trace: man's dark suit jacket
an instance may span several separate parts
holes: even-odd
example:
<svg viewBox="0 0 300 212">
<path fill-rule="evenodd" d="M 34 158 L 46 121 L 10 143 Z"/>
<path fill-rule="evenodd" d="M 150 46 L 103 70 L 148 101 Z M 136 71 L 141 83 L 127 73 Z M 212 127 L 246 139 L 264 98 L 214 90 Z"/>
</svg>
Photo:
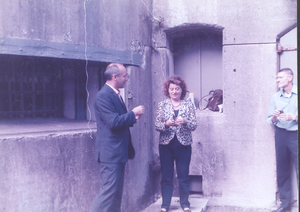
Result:
<svg viewBox="0 0 300 212">
<path fill-rule="evenodd" d="M 133 159 L 135 154 L 134 149 L 131 142 L 131 137 L 129 127 L 136 123 L 135 115 L 132 111 L 128 112 L 125 105 L 123 104 L 118 96 L 112 88 L 106 84 L 105 84 L 97 94 L 95 98 L 94 105 L 96 119 L 97 125 L 96 148 L 96 159 L 98 162 L 113 163 L 123 163 L 128 161 L 128 159 Z"/>
</svg>

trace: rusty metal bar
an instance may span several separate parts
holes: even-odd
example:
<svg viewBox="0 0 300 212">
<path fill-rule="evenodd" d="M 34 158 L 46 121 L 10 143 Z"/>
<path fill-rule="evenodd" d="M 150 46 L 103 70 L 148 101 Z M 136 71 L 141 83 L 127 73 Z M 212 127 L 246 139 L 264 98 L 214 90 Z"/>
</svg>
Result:
<svg viewBox="0 0 300 212">
<path fill-rule="evenodd" d="M 292 46 L 288 46 L 286 47 L 278 45 L 277 48 L 277 52 L 292 51 L 297 51 L 297 47 Z"/>
</svg>

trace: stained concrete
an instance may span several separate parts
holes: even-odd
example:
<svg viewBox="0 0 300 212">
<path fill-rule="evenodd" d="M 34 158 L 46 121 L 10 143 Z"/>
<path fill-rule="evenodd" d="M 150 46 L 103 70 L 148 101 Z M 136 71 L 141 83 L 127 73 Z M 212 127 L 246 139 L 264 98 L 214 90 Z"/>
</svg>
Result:
<svg viewBox="0 0 300 212">
<path fill-rule="evenodd" d="M 129 65 L 142 66 L 130 68 L 131 79 L 125 94 L 128 108 L 130 109 L 142 103 L 147 109 L 146 113 L 131 130 L 132 141 L 136 151 L 136 158 L 128 162 L 126 168 L 122 211 L 136 211 L 147 206 L 156 199 L 159 173 L 157 158 L 151 150 L 153 143 L 151 127 L 152 123 L 151 92 L 143 92 L 141 85 L 151 88 L 151 45 L 152 29 L 151 14 L 152 0 L 134 1 L 129 0 L 119 1 L 105 1 L 91 0 L 69 1 L 61 0 L 57 1 L 39 0 L 28 1 L 6 0 L 0 2 L 0 54 L 25 55 L 61 58 L 68 58 L 70 63 L 74 64 L 73 59 L 94 61 L 107 62 L 121 62 Z M 1 177 L 8 178 L 15 175 L 15 179 L 2 181 L 7 192 L 19 190 L 20 195 L 1 195 L 0 200 L 0 205 L 17 212 L 22 205 L 26 205 L 25 211 L 29 211 L 30 205 L 34 205 L 32 211 L 39 211 L 34 207 L 38 207 L 40 211 L 88 211 L 92 202 L 99 190 L 100 178 L 97 163 L 94 158 L 94 137 L 90 138 L 90 131 L 84 122 L 53 123 L 49 122 L 37 124 L 28 123 L 28 126 L 13 125 L 8 122 L 1 126 L 0 130 L 7 132 L 1 134 L 0 161 L 11 160 L 10 164 L 5 165 L 8 171 Z M 53 145 L 48 154 L 52 161 L 60 160 L 65 166 L 58 166 L 54 168 L 43 165 L 46 175 L 35 175 L 35 182 L 28 170 L 29 164 L 34 164 L 41 151 L 47 149 L 46 145 Z M 66 166 L 75 171 L 76 181 L 72 178 L 51 180 L 50 174 L 62 173 L 62 178 Z M 70 101 L 65 106 L 65 115 L 70 118 L 74 118 L 75 105 Z M 97 79 L 93 78 L 87 86 L 91 92 L 91 97 L 97 90 Z M 24 145 L 24 150 L 20 147 L 17 153 L 2 146 L 12 146 L 20 144 Z M 22 184 L 27 187 L 25 196 L 21 183 L 23 175 L 30 179 Z M 72 92 L 65 96 L 74 100 L 71 86 L 65 91 Z M 45 193 L 38 197 L 36 201 L 32 201 L 34 193 Z M 86 73 L 84 67 L 76 67 L 80 73 Z M 127 99 L 127 90 L 133 94 L 133 99 Z M 46 190 L 43 184 L 45 180 L 50 180 Z M 88 103 L 93 111 L 93 100 L 89 99 Z M 87 187 L 77 187 L 78 183 L 86 183 Z M 86 149 L 74 148 L 78 145 L 86 146 Z M 23 166 L 24 171 L 21 176 L 19 169 Z M 33 181 L 36 185 L 33 190 L 30 186 Z M 81 164 L 79 156 L 86 158 Z M 96 130 L 91 122 L 92 132 Z M 38 167 L 34 173 L 42 171 Z M 89 119 L 89 110 L 85 116 Z M 13 133 L 19 133 L 19 135 L 10 135 Z M 61 150 L 56 154 L 55 149 Z M 89 194 L 86 194 L 85 190 L 89 190 Z M 15 163 L 20 164 L 16 168 Z"/>
<path fill-rule="evenodd" d="M 1 121 L 0 126 L 0 167 L 1 171 L 0 178 L 0 210 L 4 212 L 14 212 L 21 211 L 26 212 L 55 211 L 66 211 L 70 210 L 76 212 L 89 211 L 94 197 L 98 193 L 100 184 L 97 164 L 94 159 L 94 149 L 95 127 L 91 125 L 91 130 L 86 126 L 86 122 L 80 122 L 58 119 L 49 120 L 41 119 L 25 119 L 27 120 L 9 121 Z"/>
<path fill-rule="evenodd" d="M 209 206 L 209 200 L 205 198 L 201 195 L 190 195 L 189 202 L 190 200 L 191 206 L 191 211 L 194 212 L 269 212 L 276 209 L 276 207 L 268 208 L 245 207 L 223 206 Z M 162 198 L 159 198 L 156 202 L 152 204 L 145 209 L 140 211 L 141 212 L 159 212 L 161 208 L 162 200 Z M 170 209 L 169 207 L 169 212 L 181 212 L 183 211 L 180 205 L 178 197 L 172 197 L 171 204 Z M 299 210 L 298 206 L 295 206 L 291 208 L 291 212 L 298 212 Z"/>
<path fill-rule="evenodd" d="M 81 121 L 74 120 L 62 118 L 53 118 L 49 119 L 41 118 L 26 118 L 28 119 L 10 120 L 0 120 L 0 139 L 16 138 L 23 137 L 21 138 L 28 137 L 33 137 L 39 135 L 46 135 L 48 136 L 60 134 L 67 132 L 72 132 L 87 131 L 91 130 L 91 133 L 95 132 L 96 128 L 95 122 L 89 122 L 85 120 Z"/>
<path fill-rule="evenodd" d="M 297 1 L 254 2 L 233 0 L 225 1 L 216 0 L 212 1 L 175 1 L 168 0 L 164 1 L 154 0 L 153 14 L 161 19 L 162 23 L 153 23 L 153 45 L 160 47 L 165 51 L 169 51 L 169 43 L 168 32 L 181 34 L 194 28 L 202 32 L 222 31 L 223 40 L 222 61 L 223 88 L 224 93 L 223 100 L 223 114 L 216 113 L 211 111 L 196 111 L 198 124 L 197 128 L 193 133 L 194 142 L 193 146 L 194 154 L 191 164 L 191 172 L 198 175 L 202 174 L 203 180 L 203 195 L 209 199 L 209 206 L 223 206 L 232 207 L 269 209 L 277 205 L 276 191 L 276 177 L 274 139 L 274 130 L 266 121 L 271 96 L 276 92 L 276 72 L 278 68 L 278 55 L 276 49 L 277 35 L 297 22 Z M 167 64 L 162 49 L 152 55 L 154 76 L 158 73 L 166 79 L 172 71 L 166 71 Z M 159 80 L 153 80 L 153 91 L 157 96 L 153 101 L 153 106 L 159 100 L 164 98 L 163 94 L 156 90 L 164 80 L 159 78 Z M 276 16 L 276 20 L 268 18 Z"/>
<path fill-rule="evenodd" d="M 190 208 L 192 212 L 205 212 L 207 207 L 208 199 L 201 198 L 196 195 L 197 196 L 190 195 L 189 199 L 190 203 Z M 171 204 L 169 209 L 168 212 L 181 212 L 183 211 L 180 205 L 179 198 L 177 197 L 172 197 Z M 144 210 L 140 211 L 141 212 L 159 212 L 161 208 L 162 200 L 162 198 L 159 198 L 156 202 L 151 205 Z"/>
<path fill-rule="evenodd" d="M 265 123 L 267 110 L 271 96 L 276 90 L 275 78 L 277 67 L 276 41 L 277 35 L 297 22 L 297 0 L 257 1 L 223 0 L 199 1 L 147 0 L 101 1 L 95 0 L 83 1 L 58 1 L 38 0 L 28 1 L 6 0 L 1 2 L 0 37 L 27 44 L 34 44 L 28 49 L 21 45 L 9 49 L 4 42 L 0 43 L 0 53 L 25 55 L 29 54 L 59 57 L 70 56 L 76 58 L 78 52 L 81 59 L 85 58 L 85 43 L 88 48 L 88 58 L 92 60 L 100 56 L 104 61 L 106 57 L 112 62 L 119 62 L 117 55 L 101 56 L 102 50 L 116 50 L 116 52 L 133 52 L 142 56 L 141 67 L 129 67 L 132 76 L 125 91 L 128 108 L 143 104 L 147 109 L 145 115 L 132 130 L 133 141 L 137 154 L 135 159 L 127 163 L 122 207 L 123 211 L 138 211 L 159 199 L 159 189 L 160 166 L 158 158 L 158 133 L 154 131 L 153 124 L 157 103 L 165 98 L 162 89 L 164 80 L 174 73 L 167 33 L 186 27 L 200 26 L 199 30 L 218 30 L 223 32 L 223 65 L 224 113 L 220 114 L 209 111 L 197 111 L 198 129 L 193 133 L 195 154 L 191 165 L 193 173 L 203 175 L 204 196 L 209 199 L 209 208 L 220 208 L 242 210 L 247 207 L 272 208 L 276 203 L 276 179 L 273 129 Z M 66 123 L 73 127 L 66 129 L 63 123 L 48 123 L 13 125 L 9 121 L 1 125 L 2 133 L 1 144 L 1 192 L 0 204 L 3 211 L 88 211 L 93 198 L 99 190 L 99 178 L 97 166 L 93 158 L 94 141 L 90 137 L 90 132 L 85 123 Z M 72 46 L 72 51 L 59 51 Z M 45 48 L 38 48 L 40 39 Z M 34 128 L 42 130 L 35 133 Z M 40 50 L 35 52 L 33 46 Z"/>
<path fill-rule="evenodd" d="M 206 212 L 272 212 L 270 211 L 274 210 L 278 208 L 274 207 L 270 209 L 254 208 L 256 207 L 252 208 L 237 207 L 231 206 L 208 206 Z M 297 212 L 299 211 L 298 207 L 292 207 L 290 212 Z"/>
<path fill-rule="evenodd" d="M 115 61 L 121 63 L 134 65 L 141 66 L 141 58 L 142 58 L 140 54 L 136 52 L 115 50 L 113 49 L 107 49 L 86 45 L 63 43 L 53 42 L 49 42 L 38 40 L 32 40 L 12 38 L 0 37 L 0 43 L 1 47 L 0 52 L 2 54 L 19 55 L 30 56 L 47 57 L 51 57 L 67 59 L 76 59 L 94 61 L 108 62 Z"/>
</svg>

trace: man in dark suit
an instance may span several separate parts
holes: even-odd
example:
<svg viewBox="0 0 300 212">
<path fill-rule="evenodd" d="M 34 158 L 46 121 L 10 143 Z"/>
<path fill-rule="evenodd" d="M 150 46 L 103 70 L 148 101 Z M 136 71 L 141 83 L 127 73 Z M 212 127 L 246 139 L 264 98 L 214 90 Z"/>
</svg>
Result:
<svg viewBox="0 0 300 212">
<path fill-rule="evenodd" d="M 100 165 L 101 185 L 100 193 L 95 198 L 92 208 L 92 212 L 120 212 L 123 188 L 125 164 L 129 159 L 133 159 L 135 153 L 131 141 L 131 137 L 129 127 L 133 126 L 144 113 L 144 106 L 141 105 L 128 112 L 120 94 L 119 88 L 124 88 L 128 78 L 127 70 L 122 64 L 116 63 L 110 63 L 107 67 L 104 73 L 106 79 L 106 83 L 97 94 L 95 98 L 94 106 L 97 125 L 96 148 L 96 159 Z"/>
</svg>

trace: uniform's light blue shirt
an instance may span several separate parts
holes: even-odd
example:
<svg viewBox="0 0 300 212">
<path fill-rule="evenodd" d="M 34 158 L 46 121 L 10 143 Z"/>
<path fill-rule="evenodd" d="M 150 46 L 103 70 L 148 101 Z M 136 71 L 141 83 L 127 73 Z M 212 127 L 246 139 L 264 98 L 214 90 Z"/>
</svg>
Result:
<svg viewBox="0 0 300 212">
<path fill-rule="evenodd" d="M 290 97 L 287 96 L 285 92 L 281 89 L 276 93 L 273 95 L 270 106 L 269 111 L 269 113 L 267 121 L 272 125 L 276 125 L 277 127 L 285 129 L 289 131 L 294 131 L 298 130 L 298 122 L 294 121 L 295 120 L 289 121 L 283 121 L 278 118 L 276 122 L 274 124 L 271 120 L 275 110 L 277 109 L 281 109 L 285 113 L 293 115 L 298 117 L 298 105 L 297 88 L 294 84 L 293 86 Z"/>
</svg>

